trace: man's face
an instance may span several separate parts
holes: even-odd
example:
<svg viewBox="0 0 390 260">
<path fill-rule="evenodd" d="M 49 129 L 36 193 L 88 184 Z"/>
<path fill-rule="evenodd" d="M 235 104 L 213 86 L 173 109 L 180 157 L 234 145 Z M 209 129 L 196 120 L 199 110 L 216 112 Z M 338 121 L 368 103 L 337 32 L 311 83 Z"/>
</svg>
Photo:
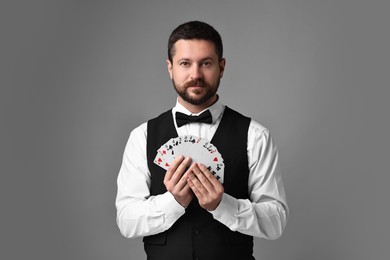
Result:
<svg viewBox="0 0 390 260">
<path fill-rule="evenodd" d="M 216 93 L 218 89 L 219 83 L 224 71 L 225 61 L 224 59 L 219 60 L 215 50 L 215 46 L 212 42 L 204 40 L 179 40 L 174 45 L 174 53 L 171 62 L 167 59 L 168 70 L 174 86 L 179 96 L 179 98 L 193 105 L 209 105 L 216 100 Z"/>
</svg>

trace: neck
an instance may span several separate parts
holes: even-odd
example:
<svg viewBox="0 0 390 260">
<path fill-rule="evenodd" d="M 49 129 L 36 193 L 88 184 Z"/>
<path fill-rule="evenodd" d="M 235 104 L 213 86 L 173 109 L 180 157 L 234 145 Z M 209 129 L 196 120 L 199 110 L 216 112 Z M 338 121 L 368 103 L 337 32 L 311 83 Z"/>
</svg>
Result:
<svg viewBox="0 0 390 260">
<path fill-rule="evenodd" d="M 199 105 L 195 105 L 188 102 L 184 100 L 180 97 L 178 98 L 178 102 L 182 105 L 193 114 L 196 114 L 204 110 L 212 105 L 218 100 L 218 96 L 216 94 L 215 96 L 211 98 L 206 102 Z"/>
</svg>

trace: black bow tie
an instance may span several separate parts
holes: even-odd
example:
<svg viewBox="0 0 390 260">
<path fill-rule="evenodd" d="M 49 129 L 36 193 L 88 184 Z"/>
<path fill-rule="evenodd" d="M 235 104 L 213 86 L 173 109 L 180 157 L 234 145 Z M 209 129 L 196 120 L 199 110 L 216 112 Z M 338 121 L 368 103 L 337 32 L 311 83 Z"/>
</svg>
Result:
<svg viewBox="0 0 390 260">
<path fill-rule="evenodd" d="M 188 123 L 194 122 L 198 122 L 210 124 L 212 123 L 212 116 L 209 110 L 206 110 L 198 116 L 193 116 L 189 115 L 189 116 L 185 114 L 180 112 L 176 112 L 176 122 L 178 127 L 180 127 Z"/>
</svg>

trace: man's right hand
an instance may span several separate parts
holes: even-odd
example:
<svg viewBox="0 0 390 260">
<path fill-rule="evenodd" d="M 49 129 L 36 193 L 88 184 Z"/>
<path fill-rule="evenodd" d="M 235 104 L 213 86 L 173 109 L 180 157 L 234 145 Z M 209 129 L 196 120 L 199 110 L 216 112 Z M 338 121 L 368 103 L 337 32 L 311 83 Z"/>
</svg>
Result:
<svg viewBox="0 0 390 260">
<path fill-rule="evenodd" d="M 178 156 L 173 162 L 166 172 L 164 179 L 164 184 L 166 188 L 174 197 L 178 203 L 185 207 L 189 205 L 193 198 L 193 193 L 187 182 L 187 172 L 191 164 L 191 158 L 182 156 Z"/>
</svg>

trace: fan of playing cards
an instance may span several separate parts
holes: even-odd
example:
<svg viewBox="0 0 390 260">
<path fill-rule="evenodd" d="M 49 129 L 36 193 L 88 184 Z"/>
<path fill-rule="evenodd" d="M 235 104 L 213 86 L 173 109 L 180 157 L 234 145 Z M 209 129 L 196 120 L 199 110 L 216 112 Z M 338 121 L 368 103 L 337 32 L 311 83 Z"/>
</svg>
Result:
<svg viewBox="0 0 390 260">
<path fill-rule="evenodd" d="M 175 158 L 181 155 L 187 157 L 191 157 L 193 163 L 200 163 L 204 164 L 215 177 L 223 184 L 224 172 L 224 164 L 223 159 L 217 148 L 206 139 L 190 135 L 186 135 L 171 139 L 163 145 L 158 149 L 157 154 L 155 158 L 154 163 L 167 170 Z"/>
</svg>

